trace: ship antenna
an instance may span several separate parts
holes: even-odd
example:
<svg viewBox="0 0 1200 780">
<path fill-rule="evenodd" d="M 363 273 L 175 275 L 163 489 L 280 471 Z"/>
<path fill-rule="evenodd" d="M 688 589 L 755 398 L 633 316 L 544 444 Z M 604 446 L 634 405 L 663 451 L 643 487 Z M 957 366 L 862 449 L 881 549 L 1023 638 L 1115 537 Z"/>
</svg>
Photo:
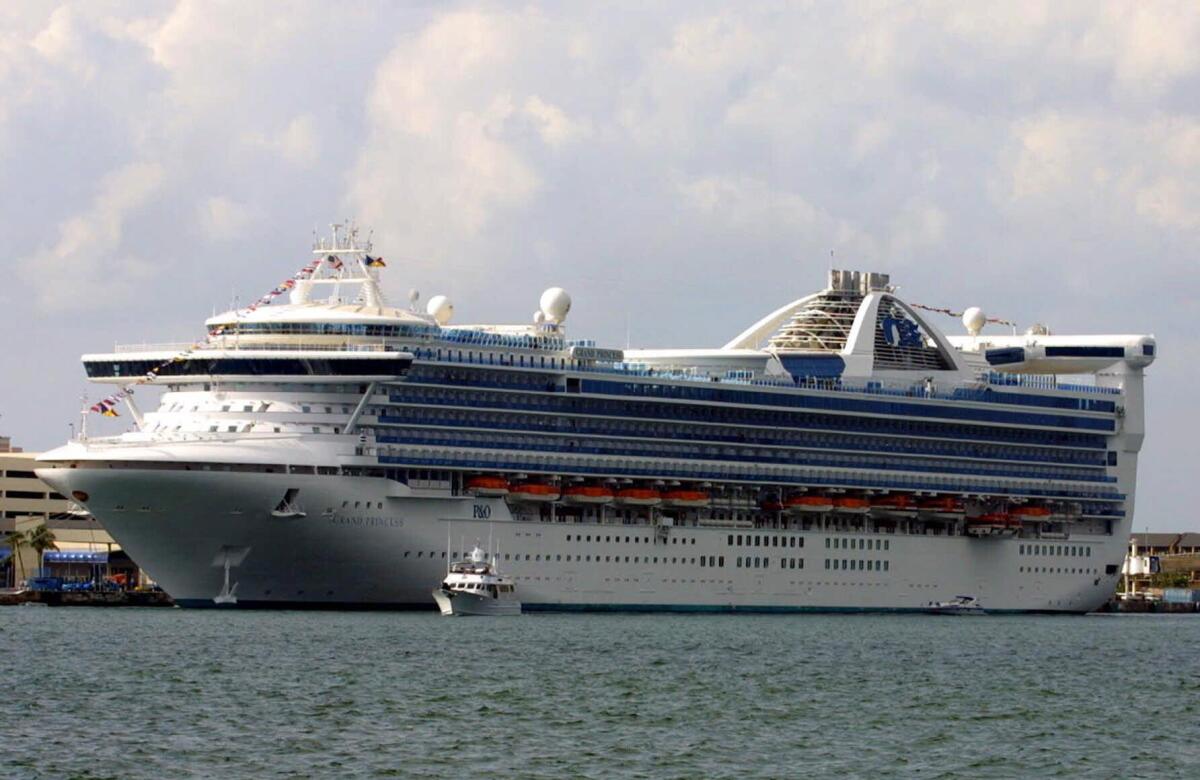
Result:
<svg viewBox="0 0 1200 780">
<path fill-rule="evenodd" d="M 451 531 L 450 524 L 447 522 L 447 542 L 446 565 L 446 573 L 449 574 L 452 560 L 451 547 Z"/>
</svg>

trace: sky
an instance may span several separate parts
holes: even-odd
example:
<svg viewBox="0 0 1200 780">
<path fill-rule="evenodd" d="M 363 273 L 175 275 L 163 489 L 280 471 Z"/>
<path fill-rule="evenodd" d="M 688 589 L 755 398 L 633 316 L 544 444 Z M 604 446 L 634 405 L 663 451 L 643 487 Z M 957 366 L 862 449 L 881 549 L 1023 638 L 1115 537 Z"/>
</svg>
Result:
<svg viewBox="0 0 1200 780">
<path fill-rule="evenodd" d="M 1140 464 L 1136 529 L 1200 530 L 1200 452 L 1196 392 L 1200 374 L 1200 7 L 1193 2 L 885 2 L 496 4 L 224 0 L 41 2 L 18 0 L 0 5 L 0 221 L 9 273 L 0 293 L 6 320 L 0 430 L 29 450 L 65 442 L 84 395 L 104 395 L 84 381 L 78 356 L 126 343 L 193 340 L 208 315 L 262 295 L 308 260 L 313 230 L 350 216 L 372 231 L 390 299 L 448 294 L 459 322 L 529 322 L 543 288 L 562 285 L 573 297 L 570 333 L 620 347 L 718 346 L 775 307 L 823 287 L 828 265 L 889 273 L 908 301 L 957 309 L 980 305 L 989 315 L 1064 333 L 1153 333 L 1160 352 L 1147 377 L 1148 433 Z M 962 325 L 947 317 L 936 323 L 954 335 Z"/>
</svg>

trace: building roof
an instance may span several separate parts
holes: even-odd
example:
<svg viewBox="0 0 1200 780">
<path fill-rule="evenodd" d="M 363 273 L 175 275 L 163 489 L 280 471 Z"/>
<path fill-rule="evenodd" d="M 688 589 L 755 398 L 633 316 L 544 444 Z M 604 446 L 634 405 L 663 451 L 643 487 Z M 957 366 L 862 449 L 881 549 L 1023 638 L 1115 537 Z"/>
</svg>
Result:
<svg viewBox="0 0 1200 780">
<path fill-rule="evenodd" d="M 1140 533 L 1131 534 L 1131 540 L 1142 546 L 1157 547 L 1170 547 L 1175 545 L 1183 534 L 1180 532 L 1144 532 Z"/>
</svg>

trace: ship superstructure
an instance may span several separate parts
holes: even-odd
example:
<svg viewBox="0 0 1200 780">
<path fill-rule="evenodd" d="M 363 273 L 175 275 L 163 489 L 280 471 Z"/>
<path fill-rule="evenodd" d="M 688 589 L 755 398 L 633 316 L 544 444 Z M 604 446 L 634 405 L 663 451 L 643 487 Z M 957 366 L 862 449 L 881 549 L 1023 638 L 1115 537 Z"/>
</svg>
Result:
<svg viewBox="0 0 1200 780">
<path fill-rule="evenodd" d="M 235 588 L 237 606 L 425 607 L 447 564 L 445 539 L 495 538 L 527 609 L 916 610 L 957 593 L 973 593 L 990 611 L 1088 611 L 1113 592 L 1132 518 L 1137 456 L 1144 435 L 1142 381 L 1156 346 L 1150 336 L 991 335 L 977 309 L 965 316 L 969 335 L 948 337 L 897 295 L 886 275 L 832 270 L 827 288 L 775 310 L 720 349 L 617 350 L 566 337 L 570 298 L 557 287 L 547 291 L 529 325 L 456 325 L 450 301 L 436 296 L 425 308 L 389 306 L 379 289 L 379 267 L 353 227 L 340 227 L 313 249 L 320 267 L 290 288 L 287 303 L 227 312 L 207 320 L 208 338 L 199 347 L 141 346 L 82 358 L 91 381 L 121 384 L 136 376 L 164 388 L 157 410 L 143 414 L 131 403 L 137 430 L 114 437 L 84 437 L 43 456 L 39 476 L 89 509 L 144 568 L 183 605 L 204 606 Z"/>
</svg>

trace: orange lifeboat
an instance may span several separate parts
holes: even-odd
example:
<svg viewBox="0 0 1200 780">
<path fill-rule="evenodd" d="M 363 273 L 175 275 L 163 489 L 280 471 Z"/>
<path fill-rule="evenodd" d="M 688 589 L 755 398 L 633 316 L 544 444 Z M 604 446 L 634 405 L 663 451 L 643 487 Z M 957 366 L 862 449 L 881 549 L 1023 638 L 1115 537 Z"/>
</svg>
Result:
<svg viewBox="0 0 1200 780">
<path fill-rule="evenodd" d="M 965 511 L 961 501 L 953 497 L 943 496 L 920 501 L 918 506 L 921 511 L 928 512 L 940 517 L 950 517 L 954 518 L 961 517 Z"/>
<path fill-rule="evenodd" d="M 468 493 L 481 497 L 502 497 L 508 495 L 510 491 L 510 485 L 505 477 L 491 475 L 476 475 L 467 479 L 465 487 Z"/>
<path fill-rule="evenodd" d="M 784 503 L 785 509 L 790 512 L 801 513 L 820 513 L 832 511 L 834 504 L 833 500 L 827 496 L 820 494 L 799 494 L 788 497 Z"/>
<path fill-rule="evenodd" d="M 870 503 L 866 498 L 843 496 L 833 498 L 833 503 L 835 511 L 853 514 L 863 514 L 870 511 Z"/>
<path fill-rule="evenodd" d="M 1016 530 L 1008 513 L 1004 512 L 991 512 L 967 519 L 966 527 L 967 533 L 976 536 L 1007 535 Z"/>
<path fill-rule="evenodd" d="M 523 482 L 514 484 L 510 488 L 509 499 L 513 501 L 536 503 L 541 503 L 557 501 L 561 495 L 561 490 L 555 485 L 539 482 Z"/>
<path fill-rule="evenodd" d="M 1009 512 L 1011 516 L 1019 521 L 1024 520 L 1034 520 L 1049 517 L 1052 513 L 1048 507 L 1042 506 L 1031 505 L 1029 506 L 1022 506 L 1012 507 Z"/>
<path fill-rule="evenodd" d="M 708 493 L 702 490 L 672 489 L 662 492 L 661 496 L 663 504 L 671 507 L 686 508 L 707 507 L 711 501 Z"/>
<path fill-rule="evenodd" d="M 617 490 L 615 498 L 618 504 L 630 506 L 656 506 L 662 502 L 662 495 L 657 489 L 641 487 L 625 487 Z"/>
<path fill-rule="evenodd" d="M 614 491 L 608 486 L 597 484 L 576 484 L 566 487 L 562 492 L 563 500 L 569 503 L 594 505 L 611 503 L 614 499 Z"/>
<path fill-rule="evenodd" d="M 911 496 L 904 494 L 889 494 L 887 495 L 873 497 L 870 501 L 872 511 L 881 515 L 902 516 L 914 516 L 917 507 L 916 503 Z"/>
</svg>

